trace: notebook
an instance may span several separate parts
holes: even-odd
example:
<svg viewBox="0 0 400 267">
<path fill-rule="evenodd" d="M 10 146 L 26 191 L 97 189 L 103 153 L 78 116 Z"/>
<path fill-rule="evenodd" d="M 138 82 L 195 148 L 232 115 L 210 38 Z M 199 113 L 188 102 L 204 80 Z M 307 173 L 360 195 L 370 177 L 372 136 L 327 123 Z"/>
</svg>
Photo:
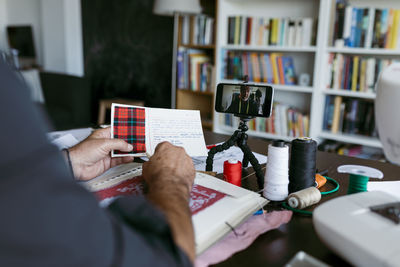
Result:
<svg viewBox="0 0 400 267">
<path fill-rule="evenodd" d="M 238 226 L 256 211 L 269 202 L 256 193 L 236 186 L 214 177 L 203 173 L 197 172 L 191 193 L 190 206 L 192 214 L 192 220 L 194 228 L 196 248 L 196 254 L 199 255 L 227 234 L 234 228 Z M 137 163 L 129 163 L 114 167 L 103 174 L 89 181 L 83 182 L 83 184 L 87 189 L 95 194 L 99 201 L 101 206 L 105 207 L 117 198 L 126 195 L 134 195 L 143 194 L 143 179 L 141 175 L 142 171 L 141 164 Z"/>
</svg>

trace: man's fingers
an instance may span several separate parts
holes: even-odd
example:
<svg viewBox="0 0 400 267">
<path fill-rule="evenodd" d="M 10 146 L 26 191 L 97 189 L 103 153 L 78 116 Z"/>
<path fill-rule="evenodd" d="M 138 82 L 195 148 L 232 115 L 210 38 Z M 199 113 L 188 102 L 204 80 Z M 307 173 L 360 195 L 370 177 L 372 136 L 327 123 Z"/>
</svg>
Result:
<svg viewBox="0 0 400 267">
<path fill-rule="evenodd" d="M 132 145 L 123 140 L 119 139 L 104 139 L 102 146 L 101 146 L 103 150 L 105 150 L 107 154 L 112 150 L 119 150 L 124 152 L 128 152 L 132 151 L 133 147 Z"/>
<path fill-rule="evenodd" d="M 159 150 L 165 149 L 169 147 L 172 147 L 173 146 L 170 142 L 166 141 L 164 141 L 160 143 L 156 146 L 154 153 L 155 153 Z"/>
<path fill-rule="evenodd" d="M 93 132 L 93 133 L 88 137 L 91 138 L 97 139 L 104 138 L 106 139 L 111 137 L 111 129 L 110 127 L 106 127 L 108 128 L 99 129 Z"/>
</svg>

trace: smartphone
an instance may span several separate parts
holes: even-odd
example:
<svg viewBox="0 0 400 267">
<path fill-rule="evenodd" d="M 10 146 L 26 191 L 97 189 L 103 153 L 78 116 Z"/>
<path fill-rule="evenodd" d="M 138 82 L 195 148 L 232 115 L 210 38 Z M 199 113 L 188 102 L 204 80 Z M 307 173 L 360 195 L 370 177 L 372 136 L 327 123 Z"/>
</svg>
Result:
<svg viewBox="0 0 400 267">
<path fill-rule="evenodd" d="M 230 113 L 237 116 L 266 117 L 270 117 L 272 108 L 274 91 L 272 86 L 242 83 L 235 84 L 227 83 L 218 83 L 217 88 L 215 106 L 215 111 L 223 113 Z"/>
</svg>

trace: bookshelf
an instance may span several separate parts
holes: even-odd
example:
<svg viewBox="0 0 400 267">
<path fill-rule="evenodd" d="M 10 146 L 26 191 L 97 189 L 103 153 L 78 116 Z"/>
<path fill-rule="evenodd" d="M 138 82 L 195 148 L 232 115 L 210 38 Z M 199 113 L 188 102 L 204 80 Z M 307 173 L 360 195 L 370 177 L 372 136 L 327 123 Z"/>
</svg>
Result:
<svg viewBox="0 0 400 267">
<path fill-rule="evenodd" d="M 214 87 L 215 83 L 214 79 L 215 73 L 214 69 L 215 61 L 215 37 L 216 13 L 217 1 L 211 0 L 201 0 L 200 3 L 202 7 L 202 13 L 197 15 L 189 14 L 179 14 L 178 23 L 178 31 L 177 42 L 174 53 L 175 54 L 174 61 L 176 64 L 173 70 L 176 80 L 175 85 L 172 89 L 175 95 L 175 108 L 180 109 L 189 109 L 200 110 L 203 129 L 212 130 L 213 126 L 214 94 Z"/>
<path fill-rule="evenodd" d="M 242 57 L 257 54 L 260 60 L 267 54 L 268 56 L 275 55 L 279 57 L 288 57 L 292 58 L 296 74 L 306 73 L 309 78 L 309 83 L 300 85 L 298 83 L 290 84 L 281 81 L 277 84 L 277 79 L 258 82 L 255 83 L 263 85 L 271 85 L 275 89 L 274 102 L 279 104 L 279 112 L 274 110 L 274 114 L 282 114 L 282 108 L 284 114 L 291 112 L 306 117 L 309 124 L 313 108 L 312 104 L 319 78 L 314 74 L 318 66 L 318 58 L 320 54 L 318 45 L 320 41 L 318 35 L 311 36 L 313 30 L 320 31 L 321 23 L 316 23 L 321 11 L 320 0 L 303 0 L 261 1 L 253 0 L 249 1 L 219 0 L 217 17 L 218 21 L 216 51 L 216 81 L 231 83 L 240 82 L 238 75 L 234 75 L 228 79 L 226 72 L 227 64 L 227 54 L 232 53 L 234 57 Z M 279 24 L 285 24 L 288 30 L 290 25 L 298 25 L 306 19 L 312 22 L 309 32 L 310 37 L 304 43 L 298 43 L 286 34 L 275 42 L 270 37 L 254 37 L 251 32 L 255 30 L 255 23 L 271 25 L 271 32 L 276 19 Z M 265 119 L 256 118 L 254 127 L 249 123 L 248 135 L 271 139 L 283 139 L 289 141 L 294 138 L 287 129 L 282 131 L 277 131 L 279 120 L 271 118 L 267 120 L 273 120 L 272 127 L 268 126 L 268 121 L 266 127 L 260 127 L 259 123 L 264 124 Z M 230 115 L 214 113 L 214 132 L 230 134 L 237 128 L 237 120 L 225 117 Z M 240 17 L 241 31 L 241 41 L 237 41 L 231 35 L 230 29 L 235 22 L 234 17 Z M 249 29 L 247 25 L 249 17 L 253 28 Z M 232 123 L 226 125 L 227 120 Z M 306 127 L 311 131 L 313 127 Z M 316 135 L 310 132 L 308 135 Z M 242 29 L 247 29 L 244 33 Z"/>
<path fill-rule="evenodd" d="M 372 83 L 362 85 L 365 90 L 349 90 L 344 87 L 327 83 L 332 70 L 329 62 L 330 56 L 339 54 L 346 58 L 359 58 L 359 60 L 373 58 L 377 61 L 388 61 L 380 66 L 383 67 L 392 60 L 400 60 L 400 46 L 387 48 L 369 46 L 365 47 L 349 47 L 334 42 L 336 7 L 336 0 L 284 0 L 278 1 L 268 0 L 264 1 L 254 0 L 245 1 L 233 0 L 218 0 L 217 17 L 218 21 L 216 47 L 216 83 L 223 82 L 241 82 L 237 79 L 226 79 L 226 57 L 227 51 L 234 53 L 279 53 L 293 58 L 295 72 L 297 77 L 302 73 L 310 75 L 310 83 L 306 85 L 292 85 L 257 82 L 257 84 L 267 84 L 273 86 L 275 90 L 275 97 L 274 102 L 280 103 L 297 110 L 303 114 L 309 116 L 309 136 L 319 141 L 326 140 L 334 140 L 346 143 L 357 144 L 374 147 L 382 147 L 378 138 L 354 133 L 351 134 L 339 131 L 333 132 L 324 128 L 326 97 L 341 97 L 344 102 L 351 100 L 372 103 L 376 96 Z M 317 21 L 317 26 L 313 30 L 315 37 L 310 45 L 274 45 L 266 44 L 262 45 L 251 43 L 242 43 L 234 42 L 230 30 L 230 17 L 290 18 L 294 19 L 311 18 Z M 357 8 L 392 9 L 400 9 L 400 2 L 395 0 L 374 1 L 370 0 L 348 0 L 348 4 Z M 232 119 L 228 120 L 225 114 L 214 113 L 214 132 L 230 134 L 237 128 Z M 292 140 L 295 136 L 290 133 L 284 135 L 261 131 L 256 126 L 256 130 L 249 130 L 249 135 L 272 139 Z M 227 120 L 232 123 L 226 125 Z M 400 21 L 398 27 L 400 32 Z"/>
</svg>

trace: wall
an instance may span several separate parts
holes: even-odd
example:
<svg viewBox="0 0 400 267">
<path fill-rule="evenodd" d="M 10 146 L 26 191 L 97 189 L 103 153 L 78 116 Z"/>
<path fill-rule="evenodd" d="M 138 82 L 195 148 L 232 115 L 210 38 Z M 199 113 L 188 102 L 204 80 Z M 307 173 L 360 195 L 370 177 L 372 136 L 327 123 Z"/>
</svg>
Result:
<svg viewBox="0 0 400 267">
<path fill-rule="evenodd" d="M 92 85 L 92 93 L 96 99 L 120 97 L 143 100 L 147 106 L 170 107 L 173 28 L 173 17 L 159 16 L 152 14 L 153 1 L 143 1 L 121 0 L 112 1 L 106 0 L 82 0 L 82 11 L 85 61 L 85 69 Z"/>
<path fill-rule="evenodd" d="M 66 72 L 66 62 L 65 57 L 66 43 L 64 31 L 64 15 L 63 4 L 64 0 L 41 0 L 41 10 L 42 16 L 41 21 L 44 34 L 43 37 L 44 64 L 43 64 L 45 71 L 62 72 Z"/>
<path fill-rule="evenodd" d="M 60 72 L 80 76 L 84 76 L 83 61 L 82 25 L 81 20 L 81 0 L 41 0 L 41 13 L 42 15 L 41 22 L 43 30 L 43 41 L 44 67 L 46 71 Z"/>
<path fill-rule="evenodd" d="M 33 27 L 35 46 L 39 64 L 47 71 L 65 73 L 80 76 L 84 76 L 83 61 L 82 27 L 81 18 L 81 0 L 0 0 L 0 49 L 8 50 L 8 45 L 5 32 L 6 25 L 14 25 L 31 24 Z"/>
<path fill-rule="evenodd" d="M 7 22 L 7 13 L 6 8 L 7 10 L 7 0 L 0 0 L 0 50 L 6 50 L 7 46 L 6 35 L 6 27 L 5 29 Z"/>
<path fill-rule="evenodd" d="M 41 14 L 40 7 L 40 0 L 5 0 L 5 11 L 2 12 L 6 12 L 6 25 L 32 25 L 33 29 L 34 40 L 38 63 L 41 65 L 43 64 L 42 41 L 42 31 L 40 18 Z M 5 31 L 5 28 L 2 29 Z"/>
</svg>

